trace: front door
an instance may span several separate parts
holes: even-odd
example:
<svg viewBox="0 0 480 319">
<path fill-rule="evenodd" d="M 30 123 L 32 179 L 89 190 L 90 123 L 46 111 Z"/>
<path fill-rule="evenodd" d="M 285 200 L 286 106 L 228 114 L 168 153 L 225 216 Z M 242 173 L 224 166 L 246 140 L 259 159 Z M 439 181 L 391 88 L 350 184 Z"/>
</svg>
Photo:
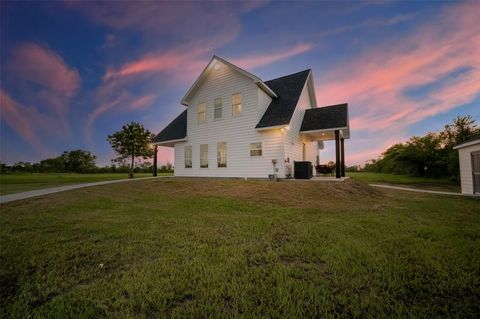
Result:
<svg viewBox="0 0 480 319">
<path fill-rule="evenodd" d="M 472 153 L 471 154 L 472 170 L 473 186 L 473 192 L 476 193 L 480 193 L 480 152 L 474 152 Z"/>
</svg>

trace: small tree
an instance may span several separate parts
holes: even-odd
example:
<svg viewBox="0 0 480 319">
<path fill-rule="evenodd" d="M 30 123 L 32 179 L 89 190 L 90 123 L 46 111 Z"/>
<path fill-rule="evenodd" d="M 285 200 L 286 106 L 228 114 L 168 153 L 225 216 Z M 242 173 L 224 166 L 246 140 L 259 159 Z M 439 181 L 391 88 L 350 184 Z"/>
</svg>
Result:
<svg viewBox="0 0 480 319">
<path fill-rule="evenodd" d="M 132 121 L 131 123 L 124 125 L 121 130 L 108 136 L 107 140 L 111 145 L 113 149 L 119 157 L 119 159 L 124 160 L 131 158 L 131 163 L 129 171 L 129 177 L 133 178 L 134 163 L 136 157 L 141 157 L 144 159 L 150 158 L 153 154 L 153 150 L 149 145 L 152 140 L 154 135 L 149 130 L 144 128 L 141 124 Z"/>
</svg>

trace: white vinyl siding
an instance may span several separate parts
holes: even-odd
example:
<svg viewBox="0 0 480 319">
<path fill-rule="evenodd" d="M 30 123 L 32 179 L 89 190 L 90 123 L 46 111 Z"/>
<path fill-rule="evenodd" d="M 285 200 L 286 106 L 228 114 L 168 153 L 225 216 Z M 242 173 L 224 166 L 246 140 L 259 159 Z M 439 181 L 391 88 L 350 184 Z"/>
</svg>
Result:
<svg viewBox="0 0 480 319">
<path fill-rule="evenodd" d="M 221 142 L 217 143 L 217 167 L 227 167 L 227 146 L 226 142 Z"/>
<path fill-rule="evenodd" d="M 279 177 L 284 177 L 283 135 L 280 129 L 257 131 L 255 128 L 271 101 L 271 98 L 250 79 L 229 67 L 223 66 L 209 74 L 198 87 L 190 102 L 193 107 L 187 107 L 187 142 L 180 142 L 175 144 L 175 170 L 175 176 L 228 177 L 268 178 L 268 174 L 273 174 L 272 160 L 276 158 Z M 242 105 L 241 116 L 233 117 L 230 111 L 223 112 L 223 119 L 213 121 L 213 107 L 215 99 L 221 97 L 223 101 L 227 101 L 228 109 L 233 95 L 241 92 L 241 99 Z M 227 167 L 217 168 L 217 142 L 227 142 Z M 193 168 L 185 169 L 183 164 L 184 160 L 184 145 L 193 145 Z M 196 104 L 206 101 L 207 107 L 207 121 L 203 124 L 198 125 Z M 200 168 L 200 144 L 208 144 L 208 168 Z M 262 156 L 250 156 L 250 146 L 251 142 L 262 142 Z"/>
<path fill-rule="evenodd" d="M 184 155 L 185 161 L 185 168 L 192 168 L 192 147 L 190 144 L 189 146 L 185 146 L 185 157 Z"/>
<path fill-rule="evenodd" d="M 475 152 L 480 151 L 480 140 L 478 143 L 470 146 L 465 147 L 458 149 L 459 155 L 460 176 L 461 184 L 461 192 L 465 194 L 474 194 L 474 188 L 472 170 L 472 153 Z"/>
<path fill-rule="evenodd" d="M 250 146 L 250 156 L 262 156 L 262 143 L 260 142 L 258 143 L 251 143 Z"/>
<path fill-rule="evenodd" d="M 214 101 L 214 119 L 221 119 L 222 117 L 222 98 L 216 98 Z"/>
<path fill-rule="evenodd" d="M 238 116 L 241 114 L 242 108 L 242 103 L 241 94 L 239 93 L 235 93 L 237 94 L 232 95 L 232 116 Z"/>
<path fill-rule="evenodd" d="M 208 168 L 208 144 L 201 144 L 200 147 L 200 168 Z"/>
<path fill-rule="evenodd" d="M 203 102 L 198 105 L 198 123 L 205 123 L 206 119 L 206 104 Z"/>
</svg>

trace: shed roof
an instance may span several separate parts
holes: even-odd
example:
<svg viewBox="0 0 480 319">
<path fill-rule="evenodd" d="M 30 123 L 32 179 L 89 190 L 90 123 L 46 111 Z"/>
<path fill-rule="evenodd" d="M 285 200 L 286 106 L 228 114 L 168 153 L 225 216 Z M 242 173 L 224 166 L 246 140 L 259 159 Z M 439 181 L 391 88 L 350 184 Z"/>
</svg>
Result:
<svg viewBox="0 0 480 319">
<path fill-rule="evenodd" d="M 458 145 L 452 148 L 457 149 L 458 149 L 474 145 L 479 144 L 480 144 L 480 134 L 469 139 L 463 143 Z"/>
</svg>

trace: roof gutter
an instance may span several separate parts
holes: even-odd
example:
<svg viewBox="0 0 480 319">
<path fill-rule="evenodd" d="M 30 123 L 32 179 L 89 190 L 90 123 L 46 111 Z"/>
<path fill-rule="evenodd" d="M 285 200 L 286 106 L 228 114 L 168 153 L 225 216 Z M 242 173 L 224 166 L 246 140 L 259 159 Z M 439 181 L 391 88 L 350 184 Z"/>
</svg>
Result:
<svg viewBox="0 0 480 319">
<path fill-rule="evenodd" d="M 286 124 L 282 125 L 270 126 L 265 127 L 255 128 L 255 130 L 260 131 L 262 131 L 274 129 L 279 129 L 284 128 L 288 126 L 288 124 Z"/>
<path fill-rule="evenodd" d="M 184 138 L 180 139 L 171 140 L 158 142 L 154 142 L 153 144 L 161 146 L 161 145 L 174 143 L 186 141 L 187 139 L 186 135 Z"/>
<path fill-rule="evenodd" d="M 305 131 L 300 131 L 300 133 L 309 134 L 316 133 L 329 132 L 337 130 L 344 130 L 349 128 L 346 126 L 344 127 L 340 127 L 324 129 L 311 130 Z"/>
</svg>

